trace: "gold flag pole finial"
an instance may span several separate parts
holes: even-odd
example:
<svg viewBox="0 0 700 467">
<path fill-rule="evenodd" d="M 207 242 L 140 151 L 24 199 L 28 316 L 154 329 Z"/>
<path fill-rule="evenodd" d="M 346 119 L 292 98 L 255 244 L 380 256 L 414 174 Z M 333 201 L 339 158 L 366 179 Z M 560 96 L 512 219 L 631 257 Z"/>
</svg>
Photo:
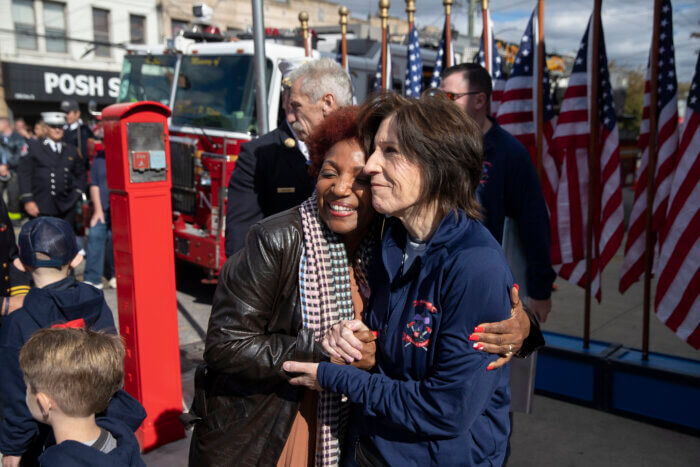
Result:
<svg viewBox="0 0 700 467">
<path fill-rule="evenodd" d="M 339 23 L 341 27 L 341 63 L 344 68 L 347 68 L 347 28 L 349 11 L 347 7 L 343 5 L 338 10 L 340 17 Z"/>
<path fill-rule="evenodd" d="M 408 25 L 409 33 L 412 28 L 414 23 L 415 12 L 416 12 L 415 0 L 406 0 L 406 11 L 408 18 Z"/>
<path fill-rule="evenodd" d="M 311 55 L 311 52 L 309 44 L 309 25 L 308 27 L 309 15 L 307 11 L 301 11 L 298 16 L 298 18 L 301 24 L 303 41 L 305 53 L 307 57 Z"/>
</svg>

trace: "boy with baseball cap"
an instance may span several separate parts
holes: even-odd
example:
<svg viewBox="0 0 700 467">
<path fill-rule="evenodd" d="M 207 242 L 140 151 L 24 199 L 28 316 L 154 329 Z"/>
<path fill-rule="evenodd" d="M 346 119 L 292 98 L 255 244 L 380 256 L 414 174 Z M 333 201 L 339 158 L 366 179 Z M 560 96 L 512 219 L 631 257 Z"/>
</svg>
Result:
<svg viewBox="0 0 700 467">
<path fill-rule="evenodd" d="M 47 448 L 39 458 L 40 465 L 55 466 L 93 465 L 105 466 L 144 466 L 138 443 L 131 429 L 119 420 L 95 415 L 105 410 L 111 397 L 120 388 L 124 375 L 123 358 L 126 351 L 119 336 L 84 329 L 64 328 L 40 329 L 22 347 L 19 359 L 27 388 L 26 402 L 30 412 L 37 421 L 51 426 L 56 439 L 56 445 Z"/>
<path fill-rule="evenodd" d="M 35 285 L 26 296 L 22 307 L 8 316 L 0 329 L 0 380 L 2 384 L 0 402 L 3 418 L 0 428 L 0 451 L 3 455 L 3 466 L 19 463 L 20 457 L 31 462 L 42 452 L 50 433 L 50 428 L 39 424 L 34 420 L 25 403 L 26 388 L 19 364 L 19 352 L 26 341 L 39 329 L 54 327 L 70 327 L 103 330 L 116 335 L 116 329 L 112 314 L 101 291 L 76 281 L 70 273 L 82 260 L 72 227 L 65 220 L 49 217 L 40 217 L 27 222 L 21 229 L 18 240 L 19 254 L 15 262 L 18 269 L 30 272 Z M 121 389 L 110 402 L 107 412 L 124 421 L 135 431 L 146 416 L 142 405 Z"/>
</svg>

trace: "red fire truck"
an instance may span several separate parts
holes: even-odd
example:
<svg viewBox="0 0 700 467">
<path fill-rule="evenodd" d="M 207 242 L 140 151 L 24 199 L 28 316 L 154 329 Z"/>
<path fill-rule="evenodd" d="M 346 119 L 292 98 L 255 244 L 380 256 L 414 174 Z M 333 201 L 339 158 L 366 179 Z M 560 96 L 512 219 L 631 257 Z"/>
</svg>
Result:
<svg viewBox="0 0 700 467">
<path fill-rule="evenodd" d="M 224 42 L 199 42 L 179 36 L 170 46 L 134 46 L 128 48 L 123 65 L 118 103 L 147 100 L 161 102 L 173 110 L 169 120 L 172 175 L 172 199 L 176 258 L 204 267 L 210 281 L 215 278 L 224 261 L 225 210 L 228 180 L 234 168 L 241 144 L 257 136 L 256 93 L 252 40 Z M 277 66 L 283 58 L 304 57 L 304 49 L 266 41 L 266 80 L 268 88 L 269 129 L 277 128 L 280 113 L 280 92 L 281 74 Z"/>
</svg>

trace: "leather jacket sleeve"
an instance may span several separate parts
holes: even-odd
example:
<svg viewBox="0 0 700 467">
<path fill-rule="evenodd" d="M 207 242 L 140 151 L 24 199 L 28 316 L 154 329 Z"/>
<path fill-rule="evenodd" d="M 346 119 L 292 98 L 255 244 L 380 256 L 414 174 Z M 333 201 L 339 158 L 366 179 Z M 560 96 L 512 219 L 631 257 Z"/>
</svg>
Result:
<svg viewBox="0 0 700 467">
<path fill-rule="evenodd" d="M 520 350 L 514 355 L 520 358 L 526 358 L 535 351 L 544 346 L 545 342 L 540 326 L 539 321 L 534 313 L 527 307 L 523 305 L 523 309 L 530 320 L 530 331 L 528 337 L 524 340 Z"/>
<path fill-rule="evenodd" d="M 293 241 L 290 229 L 278 229 L 267 231 L 264 224 L 259 223 L 250 228 L 244 248 L 227 260 L 222 269 L 214 299 L 206 340 L 204 359 L 210 369 L 251 381 L 274 383 L 290 380 L 290 376 L 281 369 L 282 363 L 289 360 L 315 362 L 325 359 L 320 345 L 315 343 L 313 335 L 310 331 L 301 329 L 301 319 L 295 320 L 288 317 L 297 312 L 298 268 L 301 249 L 300 239 Z M 268 328 L 285 328 L 278 323 L 286 321 L 297 324 L 286 327 L 298 327 L 287 333 L 269 333 Z"/>
</svg>

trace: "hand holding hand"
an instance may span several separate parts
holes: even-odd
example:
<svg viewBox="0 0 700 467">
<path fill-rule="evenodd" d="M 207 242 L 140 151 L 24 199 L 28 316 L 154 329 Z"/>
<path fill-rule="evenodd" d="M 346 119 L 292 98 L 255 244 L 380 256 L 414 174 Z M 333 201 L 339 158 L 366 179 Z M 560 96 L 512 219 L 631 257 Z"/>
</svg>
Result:
<svg viewBox="0 0 700 467">
<path fill-rule="evenodd" d="M 354 361 L 362 359 L 363 342 L 355 335 L 355 331 L 369 331 L 369 328 L 360 320 L 353 320 L 349 321 L 342 321 L 333 325 L 323 338 L 322 345 L 325 351 L 332 357 L 345 360 L 348 364 Z"/>
<path fill-rule="evenodd" d="M 488 370 L 499 368 L 508 363 L 516 352 L 521 348 L 524 340 L 528 337 L 530 330 L 530 322 L 522 307 L 522 303 L 519 298 L 517 285 L 511 289 L 511 299 L 512 305 L 511 318 L 500 322 L 479 324 L 469 338 L 474 344 L 474 348 L 488 353 L 502 355 L 499 359 L 489 365 Z"/>
<path fill-rule="evenodd" d="M 317 379 L 318 363 L 288 361 L 283 363 L 283 370 L 292 376 L 289 383 L 293 385 L 303 386 L 313 390 L 320 391 L 322 390 Z"/>
</svg>

